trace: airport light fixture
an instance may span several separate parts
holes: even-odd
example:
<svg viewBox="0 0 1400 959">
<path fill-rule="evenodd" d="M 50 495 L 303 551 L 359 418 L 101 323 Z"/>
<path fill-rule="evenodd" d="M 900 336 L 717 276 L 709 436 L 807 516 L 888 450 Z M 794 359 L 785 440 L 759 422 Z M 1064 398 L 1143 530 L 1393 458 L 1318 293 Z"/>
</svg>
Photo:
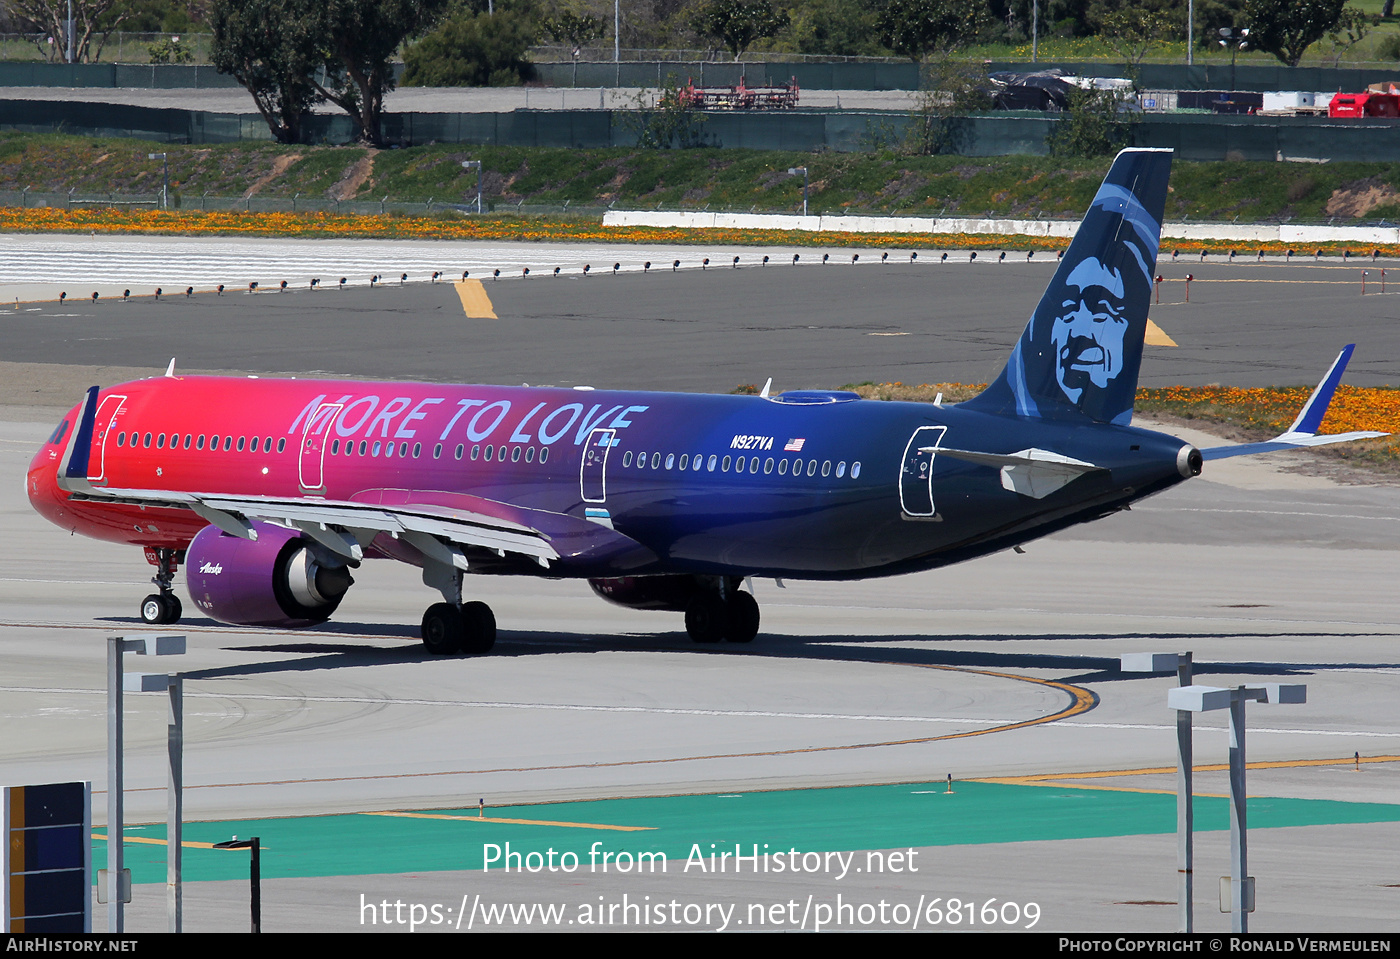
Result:
<svg viewBox="0 0 1400 959">
<path fill-rule="evenodd" d="M 250 893 L 251 933 L 261 933 L 260 855 L 260 838 L 255 836 L 248 840 L 238 840 L 235 835 L 231 840 L 214 844 L 215 849 L 250 849 Z"/>
<path fill-rule="evenodd" d="M 477 174 L 476 211 L 478 215 L 482 213 L 482 161 L 478 160 L 469 160 L 461 162 L 462 169 L 467 169 L 476 168 Z"/>
<path fill-rule="evenodd" d="M 107 824 L 107 869 L 100 871 L 98 879 L 99 901 L 108 905 L 108 932 L 124 933 L 124 904 L 131 899 L 130 875 L 123 865 L 124 774 L 123 768 L 123 693 L 125 686 L 122 668 L 123 654 L 129 652 L 138 655 L 179 655 L 186 652 L 186 636 L 169 636 L 126 638 L 119 636 L 110 636 L 107 643 L 108 717 Z"/>
<path fill-rule="evenodd" d="M 177 673 L 165 674 L 147 674 L 133 673 L 123 675 L 123 690 L 130 692 L 167 692 L 169 705 L 167 753 L 168 759 L 167 811 L 167 932 L 182 933 L 183 771 L 183 676 Z"/>
<path fill-rule="evenodd" d="M 794 176 L 801 172 L 804 178 L 803 195 L 803 207 L 802 214 L 805 218 L 808 214 L 808 199 L 809 177 L 808 168 L 804 167 L 796 167 L 788 169 L 788 174 Z"/>
<path fill-rule="evenodd" d="M 1221 880 L 1222 911 L 1226 911 L 1227 900 L 1233 932 L 1248 933 L 1248 913 L 1253 911 L 1255 902 L 1255 882 L 1248 874 L 1245 775 L 1245 703 L 1250 700 L 1266 703 L 1300 704 L 1306 702 L 1306 686 L 1302 684 L 1270 684 L 1245 685 L 1229 688 L 1189 685 L 1169 690 L 1167 703 L 1169 708 L 1193 712 L 1202 712 L 1220 709 L 1229 709 L 1230 827 L 1232 875 Z"/>
<path fill-rule="evenodd" d="M 1193 897 L 1193 849 L 1192 724 L 1190 711 L 1182 709 L 1177 712 L 1178 769 L 1177 777 L 1178 886 L 1180 931 L 1186 933 L 1194 932 Z M 1120 656 L 1120 670 L 1125 673 L 1177 673 L 1179 687 L 1192 686 L 1193 653 L 1187 651 L 1176 653 L 1138 653 Z"/>
<path fill-rule="evenodd" d="M 160 153 L 148 153 L 148 160 L 161 159 L 163 168 L 163 182 L 161 204 L 161 209 L 168 209 L 168 157 L 167 153 L 162 152 Z"/>
</svg>

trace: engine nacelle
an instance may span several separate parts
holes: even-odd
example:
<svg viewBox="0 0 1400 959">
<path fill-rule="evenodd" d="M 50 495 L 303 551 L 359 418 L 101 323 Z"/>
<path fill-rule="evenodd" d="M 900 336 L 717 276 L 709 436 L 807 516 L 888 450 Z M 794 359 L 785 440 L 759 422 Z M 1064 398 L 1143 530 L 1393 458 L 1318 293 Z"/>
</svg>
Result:
<svg viewBox="0 0 1400 959">
<path fill-rule="evenodd" d="M 196 535 L 187 550 L 185 571 L 188 591 L 197 606 L 215 620 L 228 624 L 275 627 L 303 627 L 324 621 L 333 613 L 353 581 L 347 567 L 297 531 L 266 523 L 253 523 L 259 538 L 247 540 L 227 534 L 210 525 Z"/>
<path fill-rule="evenodd" d="M 589 585 L 598 596 L 615 604 L 634 609 L 684 611 L 702 587 L 695 577 L 686 575 L 663 575 L 659 576 L 604 578 L 589 579 Z"/>
</svg>

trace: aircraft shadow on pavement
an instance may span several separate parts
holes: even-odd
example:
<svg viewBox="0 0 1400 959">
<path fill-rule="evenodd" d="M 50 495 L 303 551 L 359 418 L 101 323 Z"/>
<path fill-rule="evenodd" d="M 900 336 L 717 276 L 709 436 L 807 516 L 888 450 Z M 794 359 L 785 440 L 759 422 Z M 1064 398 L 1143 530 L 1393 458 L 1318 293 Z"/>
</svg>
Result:
<svg viewBox="0 0 1400 959">
<path fill-rule="evenodd" d="M 991 644 L 1010 641 L 1058 642 L 1076 640 L 1158 640 L 1176 647 L 1190 644 L 1190 638 L 1174 633 L 1067 633 L 1024 635 L 988 634 L 897 635 L 862 636 L 843 634 L 812 636 L 762 635 L 754 645 L 696 645 L 682 631 L 601 637 L 575 633 L 501 630 L 491 658 L 513 658 L 570 653 L 635 652 L 682 653 L 709 656 L 782 658 L 1009 671 L 1071 671 L 1056 681 L 1078 684 L 1159 679 L 1161 674 L 1121 673 L 1117 657 L 939 648 L 951 643 Z M 418 643 L 417 628 L 404 624 L 339 623 L 298 632 L 288 641 L 223 647 L 231 652 L 259 652 L 306 657 L 189 671 L 186 678 L 203 679 L 416 663 L 448 663 L 470 657 L 432 655 Z M 1275 663 L 1255 661 L 1210 661 L 1194 663 L 1195 678 L 1216 675 L 1296 676 L 1340 670 L 1400 668 L 1400 663 Z M 405 646 L 336 642 L 356 636 L 379 639 L 402 636 Z M 1242 631 L 1211 635 L 1211 639 L 1268 639 L 1276 633 Z M 217 636 L 223 631 L 216 622 L 202 618 L 185 620 L 202 634 Z M 1374 632 L 1288 634 L 1313 638 L 1353 638 L 1388 635 Z M 246 635 L 246 628 L 228 627 L 229 632 Z M 106 621 L 126 623 L 136 620 L 113 617 Z"/>
</svg>

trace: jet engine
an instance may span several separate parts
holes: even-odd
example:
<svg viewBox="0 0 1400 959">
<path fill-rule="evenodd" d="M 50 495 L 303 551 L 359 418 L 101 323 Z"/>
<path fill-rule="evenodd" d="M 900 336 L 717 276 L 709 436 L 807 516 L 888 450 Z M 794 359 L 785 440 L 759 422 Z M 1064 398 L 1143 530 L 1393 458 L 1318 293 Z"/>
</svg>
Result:
<svg viewBox="0 0 1400 959">
<path fill-rule="evenodd" d="M 686 575 L 664 575 L 660 576 L 605 578 L 589 579 L 589 585 L 598 596 L 615 604 L 634 609 L 654 610 L 685 611 L 690 603 L 701 590 L 700 584 L 695 577 Z"/>
<path fill-rule="evenodd" d="M 291 529 L 265 523 L 253 523 L 258 539 L 246 540 L 207 526 L 194 537 L 186 553 L 186 580 L 188 591 L 195 604 L 212 618 L 228 624 L 275 627 L 302 627 L 325 621 L 333 613 L 353 581 L 346 565 L 320 546 Z"/>
</svg>

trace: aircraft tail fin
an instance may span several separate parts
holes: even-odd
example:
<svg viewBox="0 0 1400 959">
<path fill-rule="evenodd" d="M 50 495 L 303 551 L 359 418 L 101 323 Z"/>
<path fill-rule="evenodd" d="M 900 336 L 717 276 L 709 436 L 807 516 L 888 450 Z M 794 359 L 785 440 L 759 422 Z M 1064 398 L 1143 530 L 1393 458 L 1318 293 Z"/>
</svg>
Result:
<svg viewBox="0 0 1400 959">
<path fill-rule="evenodd" d="M 1131 418 L 1153 286 L 1172 152 L 1164 149 L 1125 149 L 1117 156 L 1002 373 L 982 394 L 962 405 L 989 412 L 1040 418 L 1087 417 L 1094 421 L 1127 424 Z"/>
</svg>

